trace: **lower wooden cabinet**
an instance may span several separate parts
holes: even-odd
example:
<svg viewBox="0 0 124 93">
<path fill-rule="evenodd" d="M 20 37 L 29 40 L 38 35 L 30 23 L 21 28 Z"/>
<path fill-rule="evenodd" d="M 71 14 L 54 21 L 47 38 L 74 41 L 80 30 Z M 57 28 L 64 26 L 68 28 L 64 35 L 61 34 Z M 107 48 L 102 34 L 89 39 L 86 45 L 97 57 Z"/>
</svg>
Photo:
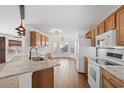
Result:
<svg viewBox="0 0 124 93">
<path fill-rule="evenodd" d="M 102 69 L 102 87 L 105 88 L 124 88 L 124 82 L 121 81 L 117 78 L 108 72 L 106 70 Z"/>
<path fill-rule="evenodd" d="M 32 76 L 32 88 L 53 88 L 54 86 L 54 68 L 49 68 L 47 69 L 46 69 L 39 71 L 34 72 Z"/>
<path fill-rule="evenodd" d="M 84 57 L 84 70 L 86 74 L 87 78 L 88 76 L 88 58 L 86 57 Z"/>
</svg>

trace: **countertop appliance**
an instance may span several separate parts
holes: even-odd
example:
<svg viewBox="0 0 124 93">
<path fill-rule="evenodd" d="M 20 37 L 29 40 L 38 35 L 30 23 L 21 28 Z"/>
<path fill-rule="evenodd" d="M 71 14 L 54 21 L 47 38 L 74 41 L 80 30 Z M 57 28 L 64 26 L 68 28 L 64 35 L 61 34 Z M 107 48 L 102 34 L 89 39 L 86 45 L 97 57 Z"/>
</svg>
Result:
<svg viewBox="0 0 124 93">
<path fill-rule="evenodd" d="M 110 48 L 108 47 L 116 46 L 116 30 L 112 30 L 108 31 L 100 35 L 96 36 L 96 47 L 105 47 Z"/>
<path fill-rule="evenodd" d="M 86 56 L 87 52 L 88 50 L 89 52 L 88 47 L 90 47 L 90 40 L 88 39 L 86 39 L 81 36 L 79 36 L 79 40 L 77 41 L 75 45 L 76 45 L 76 51 L 75 49 L 76 53 L 76 65 L 77 71 L 81 73 L 85 73 L 84 68 L 84 56 Z"/>
<path fill-rule="evenodd" d="M 104 59 L 96 59 L 88 58 L 88 82 L 90 86 L 91 87 L 96 88 L 100 88 L 101 86 L 102 81 L 101 76 L 101 66 L 104 65 L 119 66 L 120 66 L 122 65 L 116 62 L 115 64 L 115 62 Z M 107 52 L 106 55 L 106 57 L 110 57 L 119 60 L 117 59 L 122 60 L 123 60 L 123 54 L 115 53 Z"/>
</svg>

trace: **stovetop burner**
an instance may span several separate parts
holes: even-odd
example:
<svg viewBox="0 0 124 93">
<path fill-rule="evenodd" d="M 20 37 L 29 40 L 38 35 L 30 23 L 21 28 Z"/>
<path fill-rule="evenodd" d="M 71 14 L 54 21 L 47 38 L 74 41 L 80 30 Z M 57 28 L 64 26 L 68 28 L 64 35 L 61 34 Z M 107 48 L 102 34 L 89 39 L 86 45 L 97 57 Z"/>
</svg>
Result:
<svg viewBox="0 0 124 93">
<path fill-rule="evenodd" d="M 96 61 L 95 62 L 100 65 L 108 65 L 117 66 L 121 64 L 114 63 L 114 62 L 103 59 L 96 59 Z"/>
</svg>

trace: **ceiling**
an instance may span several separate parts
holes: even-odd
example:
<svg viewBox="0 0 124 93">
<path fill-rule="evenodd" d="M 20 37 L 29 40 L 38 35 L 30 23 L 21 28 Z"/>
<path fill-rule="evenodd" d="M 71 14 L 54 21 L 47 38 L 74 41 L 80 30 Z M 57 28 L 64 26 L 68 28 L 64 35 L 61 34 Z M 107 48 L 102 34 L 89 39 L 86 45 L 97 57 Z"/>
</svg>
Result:
<svg viewBox="0 0 124 93">
<path fill-rule="evenodd" d="M 25 24 L 26 24 L 40 30 L 41 31 L 47 34 L 51 34 L 48 32 L 54 29 L 59 29 L 63 32 L 64 36 L 69 37 L 71 37 L 75 35 L 79 32 L 81 31 L 83 32 L 88 31 L 96 25 L 101 21 L 114 10 L 117 6 L 118 5 L 26 5 L 25 15 Z"/>
</svg>

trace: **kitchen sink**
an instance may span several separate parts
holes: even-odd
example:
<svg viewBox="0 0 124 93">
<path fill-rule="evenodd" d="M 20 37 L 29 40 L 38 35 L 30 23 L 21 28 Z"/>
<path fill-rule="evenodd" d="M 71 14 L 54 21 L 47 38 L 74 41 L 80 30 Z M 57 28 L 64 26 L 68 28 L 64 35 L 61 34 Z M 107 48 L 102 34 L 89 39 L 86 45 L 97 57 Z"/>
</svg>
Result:
<svg viewBox="0 0 124 93">
<path fill-rule="evenodd" d="M 42 57 L 32 57 L 32 60 L 35 61 L 41 61 L 46 60 Z"/>
</svg>

